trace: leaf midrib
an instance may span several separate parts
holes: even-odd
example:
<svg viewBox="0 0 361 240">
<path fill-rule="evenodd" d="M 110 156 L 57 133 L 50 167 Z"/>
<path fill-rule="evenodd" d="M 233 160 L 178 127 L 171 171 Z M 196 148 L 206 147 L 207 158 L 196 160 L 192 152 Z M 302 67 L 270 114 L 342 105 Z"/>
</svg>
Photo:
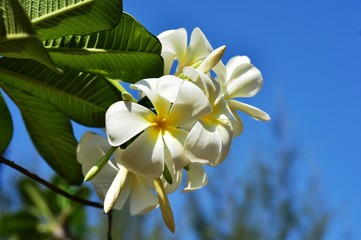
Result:
<svg viewBox="0 0 361 240">
<path fill-rule="evenodd" d="M 37 85 L 45 86 L 44 87 L 59 93 L 63 95 L 64 97 L 68 97 L 76 100 L 77 101 L 81 102 L 86 105 L 89 105 L 96 109 L 96 110 L 105 111 L 106 109 L 99 106 L 89 101 L 85 101 L 80 97 L 75 95 L 69 94 L 65 91 L 61 89 L 53 87 L 43 82 L 27 76 L 15 73 L 15 72 L 7 70 L 7 69 L 0 68 L 0 73 L 4 73 L 8 75 L 12 76 L 18 79 L 21 79 L 21 81 L 27 81 Z M 42 96 L 37 96 L 44 100 L 49 99 Z M 60 108 L 56 106 L 55 106 L 58 110 Z M 17 76 L 19 75 L 20 77 Z M 0 81 L 1 83 L 1 78 Z"/>
<path fill-rule="evenodd" d="M 142 52 L 135 50 L 127 50 L 107 49 L 87 48 L 53 48 L 45 47 L 48 51 L 50 53 L 55 53 L 74 54 L 78 54 L 83 55 L 95 53 L 94 54 L 118 54 L 137 55 L 154 55 L 158 57 L 159 57 L 159 53 L 147 52 Z"/>
<path fill-rule="evenodd" d="M 95 2 L 95 0 L 85 0 L 69 6 L 59 9 L 47 14 L 41 16 L 33 19 L 31 20 L 32 24 L 36 25 L 49 20 L 53 18 L 71 11 L 79 7 L 86 6 L 84 5 L 90 4 L 93 2 Z"/>
</svg>

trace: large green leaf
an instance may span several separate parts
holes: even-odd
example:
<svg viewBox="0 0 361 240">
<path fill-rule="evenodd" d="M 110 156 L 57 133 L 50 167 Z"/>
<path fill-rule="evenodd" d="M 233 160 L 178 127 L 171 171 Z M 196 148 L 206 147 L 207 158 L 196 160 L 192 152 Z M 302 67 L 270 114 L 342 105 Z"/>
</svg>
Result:
<svg viewBox="0 0 361 240">
<path fill-rule="evenodd" d="M 35 32 L 32 28 L 32 24 L 26 14 L 17 0 L 1 0 L 0 3 L 0 55 L 15 58 L 29 58 L 34 59 L 45 65 L 55 69 L 55 66 L 47 52 L 38 38 Z"/>
<path fill-rule="evenodd" d="M 13 125 L 10 113 L 5 101 L 0 91 L 0 111 L 1 115 L 0 120 L 0 154 L 2 154 L 6 149 L 10 142 L 12 138 L 13 132 Z"/>
<path fill-rule="evenodd" d="M 45 39 L 58 38 L 66 35 L 79 34 L 79 35 L 92 33 L 109 29 L 115 26 L 119 22 L 122 12 L 122 0 L 21 0 L 22 5 L 30 18 L 40 38 Z"/>
<path fill-rule="evenodd" d="M 0 60 L 0 81 L 8 84 L 15 88 L 29 93 L 34 96 L 47 100 L 54 105 L 67 116 L 84 125 L 95 127 L 104 127 L 105 123 L 105 113 L 108 107 L 115 102 L 121 100 L 121 93 L 103 77 L 92 73 L 80 72 L 76 70 L 65 67 L 63 69 L 63 74 L 56 73 L 36 62 L 31 60 L 13 59 L 4 58 Z"/>
<path fill-rule="evenodd" d="M 150 33 L 130 15 L 123 13 L 121 20 L 116 28 L 110 30 L 88 35 L 78 36 L 73 35 L 64 37 L 59 39 L 48 40 L 44 43 L 55 63 L 71 67 L 83 71 L 88 71 L 104 75 L 107 77 L 133 83 L 138 80 L 149 77 L 160 77 L 163 73 L 163 60 L 160 55 L 161 51 L 161 45 L 158 39 Z"/>
<path fill-rule="evenodd" d="M 76 159 L 76 147 L 77 143 L 73 135 L 73 132 L 70 120 L 51 104 L 49 102 L 15 89 L 9 86 L 0 83 L 0 85 L 8 95 L 9 95 L 19 108 L 27 129 L 34 144 L 39 153 L 56 172 L 70 183 L 73 184 L 80 184 L 83 178 L 81 168 Z"/>
</svg>

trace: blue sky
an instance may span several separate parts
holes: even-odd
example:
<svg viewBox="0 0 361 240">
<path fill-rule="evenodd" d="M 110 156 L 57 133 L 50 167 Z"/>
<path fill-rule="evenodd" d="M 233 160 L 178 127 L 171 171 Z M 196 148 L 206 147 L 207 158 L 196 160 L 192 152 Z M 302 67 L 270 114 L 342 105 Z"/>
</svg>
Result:
<svg viewBox="0 0 361 240">
<path fill-rule="evenodd" d="M 307 154 L 307 165 L 318 174 L 321 190 L 326 204 L 336 209 L 337 218 L 328 239 L 338 239 L 340 232 L 344 229 L 351 232 L 352 239 L 361 239 L 361 231 L 359 227 L 361 220 L 361 192 L 358 186 L 360 173 L 361 149 L 360 145 L 361 127 L 361 96 L 360 92 L 361 84 L 361 2 L 355 0 L 335 1 L 330 0 L 276 1 L 262 0 L 244 1 L 240 0 L 216 1 L 193 0 L 175 1 L 160 0 L 144 1 L 130 1 L 126 0 L 123 8 L 141 22 L 151 32 L 156 35 L 165 30 L 184 27 L 190 32 L 195 27 L 200 27 L 214 48 L 223 45 L 228 45 L 223 59 L 225 62 L 234 55 L 247 55 L 256 67 L 260 69 L 264 78 L 264 87 L 255 98 L 247 99 L 246 102 L 265 110 L 273 117 L 277 117 L 280 102 L 286 112 L 289 132 Z M 242 154 L 257 143 L 263 143 L 270 131 L 271 124 L 258 122 L 245 118 L 245 134 L 233 144 L 231 155 Z M 18 115 L 15 115 L 16 134 L 11 149 L 13 160 L 29 157 L 25 151 L 16 151 L 14 146 L 23 140 L 24 129 Z M 24 165 L 34 170 L 34 163 L 29 162 Z M 25 148 L 31 151 L 30 147 Z"/>
</svg>

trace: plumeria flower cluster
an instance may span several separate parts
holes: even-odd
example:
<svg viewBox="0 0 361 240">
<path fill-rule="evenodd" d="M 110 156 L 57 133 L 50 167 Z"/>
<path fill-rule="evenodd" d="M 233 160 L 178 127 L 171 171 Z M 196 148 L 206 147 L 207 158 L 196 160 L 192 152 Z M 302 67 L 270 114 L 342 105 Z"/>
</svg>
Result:
<svg viewBox="0 0 361 240">
<path fill-rule="evenodd" d="M 107 139 L 99 135 L 89 132 L 84 134 L 78 145 L 77 156 L 86 180 L 91 180 L 99 197 L 104 199 L 104 211 L 108 212 L 112 209 L 121 209 L 128 198 L 131 215 L 144 214 L 160 206 L 163 218 L 169 229 L 174 232 L 175 228 L 172 211 L 167 196 L 182 186 L 185 192 L 193 191 L 206 185 L 208 180 L 203 166 L 217 167 L 227 157 L 233 137 L 242 134 L 243 124 L 238 112 L 243 112 L 258 120 L 269 121 L 268 114 L 257 108 L 237 100 L 238 98 L 255 96 L 262 87 L 263 79 L 259 70 L 253 66 L 247 56 L 238 56 L 231 58 L 225 66 L 221 60 L 225 49 L 225 45 L 214 50 L 200 29 L 196 28 L 192 32 L 189 44 L 186 29 L 169 30 L 157 36 L 163 45 L 162 56 L 164 60 L 164 77 L 141 80 L 130 86 L 140 92 L 141 100 L 137 101 L 127 93 L 126 100 L 114 103 L 106 112 L 106 129 Z M 186 177 L 185 184 L 181 185 L 184 174 Z"/>
</svg>

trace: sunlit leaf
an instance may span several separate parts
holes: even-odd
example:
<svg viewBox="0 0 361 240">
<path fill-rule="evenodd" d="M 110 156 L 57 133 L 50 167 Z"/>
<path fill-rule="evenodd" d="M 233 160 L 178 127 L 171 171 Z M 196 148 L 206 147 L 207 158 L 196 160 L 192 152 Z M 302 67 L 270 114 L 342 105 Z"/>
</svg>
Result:
<svg viewBox="0 0 361 240">
<path fill-rule="evenodd" d="M 81 35 L 106 30 L 112 28 L 118 23 L 122 13 L 122 0 L 60 0 L 21 0 L 22 5 L 30 18 L 40 38 L 45 39 L 55 38 L 67 35 L 77 34 Z"/>
<path fill-rule="evenodd" d="M 44 43 L 55 63 L 77 69 L 81 71 L 89 71 L 94 73 L 101 74 L 107 77 L 133 83 L 138 80 L 149 77 L 160 77 L 163 73 L 163 60 L 160 55 L 161 49 L 161 45 L 158 39 L 146 30 L 144 27 L 128 14 L 123 13 L 121 20 L 115 29 L 94 34 L 79 36 L 68 36 L 58 39 L 48 40 Z"/>
<path fill-rule="evenodd" d="M 56 172 L 70 183 L 73 184 L 77 184 L 81 183 L 83 177 L 80 166 L 77 162 L 76 157 L 76 145 L 77 143 L 73 135 L 73 130 L 69 119 L 61 113 L 51 104 L 47 101 L 37 98 L 18 90 L 0 83 L 0 85 L 8 95 L 9 95 L 19 108 L 27 129 L 34 144 L 39 153 Z"/>
<path fill-rule="evenodd" d="M 17 89 L 27 92 L 34 96 L 47 100 L 55 106 L 68 117 L 84 125 L 95 127 L 104 127 L 105 121 L 105 113 L 108 107 L 115 102 L 121 100 L 121 93 L 102 76 L 91 73 L 80 72 L 66 67 L 63 68 L 63 74 L 56 73 L 36 62 L 30 60 L 12 59 L 4 58 L 0 60 L 0 81 L 8 84 Z"/>
<path fill-rule="evenodd" d="M 44 48 L 41 41 L 38 38 L 35 31 L 33 30 L 31 22 L 17 0 L 0 0 L 0 7 L 1 8 L 0 15 L 0 55 L 15 58 L 31 58 L 55 70 L 55 66 L 46 50 Z"/>
<path fill-rule="evenodd" d="M 12 138 L 13 132 L 13 125 L 10 113 L 5 101 L 0 91 L 0 111 L 1 115 L 0 120 L 0 154 L 2 154 L 6 149 L 10 142 Z"/>
</svg>

